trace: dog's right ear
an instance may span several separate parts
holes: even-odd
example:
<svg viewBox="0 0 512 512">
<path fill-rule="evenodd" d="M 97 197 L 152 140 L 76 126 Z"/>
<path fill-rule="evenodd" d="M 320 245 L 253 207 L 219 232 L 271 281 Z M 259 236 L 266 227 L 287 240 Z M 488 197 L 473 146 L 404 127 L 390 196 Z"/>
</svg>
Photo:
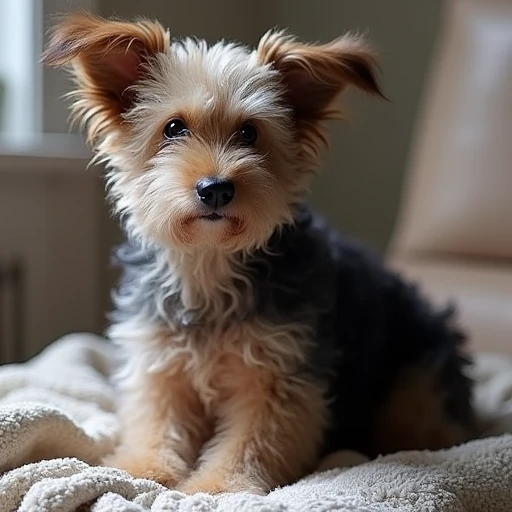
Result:
<svg viewBox="0 0 512 512">
<path fill-rule="evenodd" d="M 69 65 L 78 88 L 71 94 L 77 98 L 72 107 L 74 117 L 86 127 L 87 139 L 91 143 L 121 123 L 123 114 L 133 105 L 134 96 L 129 87 L 137 83 L 143 72 L 143 65 L 158 53 L 167 53 L 170 44 L 169 35 L 160 24 L 146 20 L 138 21 L 134 23 L 108 20 L 88 14 L 75 14 L 66 18 L 54 28 L 48 45 L 42 56 L 42 63 L 52 66 Z"/>
</svg>

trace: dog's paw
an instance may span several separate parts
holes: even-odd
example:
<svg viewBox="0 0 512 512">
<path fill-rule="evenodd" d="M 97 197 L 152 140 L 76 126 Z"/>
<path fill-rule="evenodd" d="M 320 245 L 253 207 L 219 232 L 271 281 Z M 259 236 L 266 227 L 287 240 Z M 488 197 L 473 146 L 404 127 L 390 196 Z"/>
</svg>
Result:
<svg viewBox="0 0 512 512">
<path fill-rule="evenodd" d="M 163 468 L 155 461 L 150 459 L 136 458 L 138 457 L 129 458 L 125 456 L 118 456 L 114 454 L 103 461 L 103 465 L 113 467 L 125 471 L 135 478 L 148 479 L 156 482 L 168 488 L 175 488 L 183 478 L 181 474 L 174 472 L 167 468 Z"/>
<path fill-rule="evenodd" d="M 267 494 L 269 490 L 266 485 L 257 479 L 248 476 L 236 474 L 232 475 L 227 475 L 220 472 L 212 472 L 205 474 L 199 474 L 193 475 L 178 486 L 178 490 L 187 494 L 203 493 L 212 494 L 244 492 L 261 495 Z"/>
</svg>

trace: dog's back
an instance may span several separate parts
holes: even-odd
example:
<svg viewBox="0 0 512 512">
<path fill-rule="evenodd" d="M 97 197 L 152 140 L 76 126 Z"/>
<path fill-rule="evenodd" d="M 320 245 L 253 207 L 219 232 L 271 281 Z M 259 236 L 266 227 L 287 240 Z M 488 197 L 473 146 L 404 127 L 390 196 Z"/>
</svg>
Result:
<svg viewBox="0 0 512 512">
<path fill-rule="evenodd" d="M 258 254 L 266 263 L 267 274 L 258 274 L 254 281 L 268 315 L 284 316 L 281 320 L 306 322 L 315 333 L 304 372 L 310 372 L 312 379 L 328 380 L 333 401 L 330 408 L 332 425 L 326 438 L 325 450 L 354 449 L 372 456 L 404 449 L 440 448 L 463 442 L 473 434 L 474 424 L 471 403 L 471 380 L 465 375 L 469 361 L 464 345 L 465 337 L 454 325 L 452 308 L 438 309 L 423 298 L 418 288 L 387 268 L 378 256 L 366 247 L 340 235 L 317 214 L 303 208 L 294 226 L 277 233 L 269 255 Z"/>
</svg>

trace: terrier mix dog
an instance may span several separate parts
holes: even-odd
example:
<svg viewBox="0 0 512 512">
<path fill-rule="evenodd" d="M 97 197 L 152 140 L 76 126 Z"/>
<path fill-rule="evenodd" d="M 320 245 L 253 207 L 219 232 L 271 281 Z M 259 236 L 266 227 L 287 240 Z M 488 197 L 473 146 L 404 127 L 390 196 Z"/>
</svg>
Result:
<svg viewBox="0 0 512 512">
<path fill-rule="evenodd" d="M 119 448 L 106 462 L 140 477 L 146 477 L 187 492 L 251 491 L 259 494 L 299 478 L 317 466 L 320 457 L 335 450 L 352 449 L 370 456 L 406 449 L 436 449 L 466 441 L 472 432 L 471 383 L 464 373 L 463 337 L 451 324 L 451 311 L 436 311 L 415 290 L 364 249 L 340 237 L 305 206 L 305 194 L 326 140 L 323 123 L 337 114 L 336 99 L 348 85 L 379 95 L 373 55 L 362 38 L 348 35 L 326 44 L 304 44 L 283 32 L 269 31 L 254 50 L 222 41 L 209 47 L 205 41 L 189 38 L 173 41 L 159 23 L 142 20 L 133 23 L 106 20 L 84 14 L 70 17 L 58 24 L 42 59 L 51 66 L 69 65 L 75 81 L 73 115 L 82 125 L 99 161 L 106 163 L 109 193 L 128 239 L 116 254 L 125 271 L 115 298 L 116 311 L 109 335 L 127 358 L 120 375 L 122 436 Z"/>
</svg>

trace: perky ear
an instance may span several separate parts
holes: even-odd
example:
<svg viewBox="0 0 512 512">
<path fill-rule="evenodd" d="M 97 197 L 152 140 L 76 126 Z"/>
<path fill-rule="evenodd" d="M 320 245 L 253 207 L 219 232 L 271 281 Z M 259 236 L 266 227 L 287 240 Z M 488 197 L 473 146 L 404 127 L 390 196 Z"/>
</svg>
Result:
<svg viewBox="0 0 512 512">
<path fill-rule="evenodd" d="M 121 115 L 130 108 L 134 100 L 133 93 L 129 88 L 139 80 L 143 71 L 143 64 L 156 54 L 167 52 L 170 44 L 169 35 L 160 24 L 146 20 L 138 21 L 134 23 L 108 20 L 88 14 L 81 13 L 72 15 L 66 18 L 54 28 L 48 45 L 42 56 L 42 62 L 51 66 L 71 65 L 71 71 L 77 85 L 77 90 L 72 93 L 76 100 L 72 107 L 75 118 L 86 126 L 88 140 L 91 142 L 122 121 Z"/>
<path fill-rule="evenodd" d="M 262 64 L 269 64 L 281 74 L 286 90 L 286 99 L 294 110 L 296 118 L 300 121 L 318 121 L 330 117 L 338 111 L 333 105 L 337 96 L 349 85 L 353 85 L 365 91 L 383 97 L 375 76 L 376 62 L 371 51 L 362 38 L 350 34 L 326 44 L 318 45 L 298 42 L 294 37 L 282 31 L 269 31 L 260 40 L 257 50 L 258 61 Z"/>
</svg>

